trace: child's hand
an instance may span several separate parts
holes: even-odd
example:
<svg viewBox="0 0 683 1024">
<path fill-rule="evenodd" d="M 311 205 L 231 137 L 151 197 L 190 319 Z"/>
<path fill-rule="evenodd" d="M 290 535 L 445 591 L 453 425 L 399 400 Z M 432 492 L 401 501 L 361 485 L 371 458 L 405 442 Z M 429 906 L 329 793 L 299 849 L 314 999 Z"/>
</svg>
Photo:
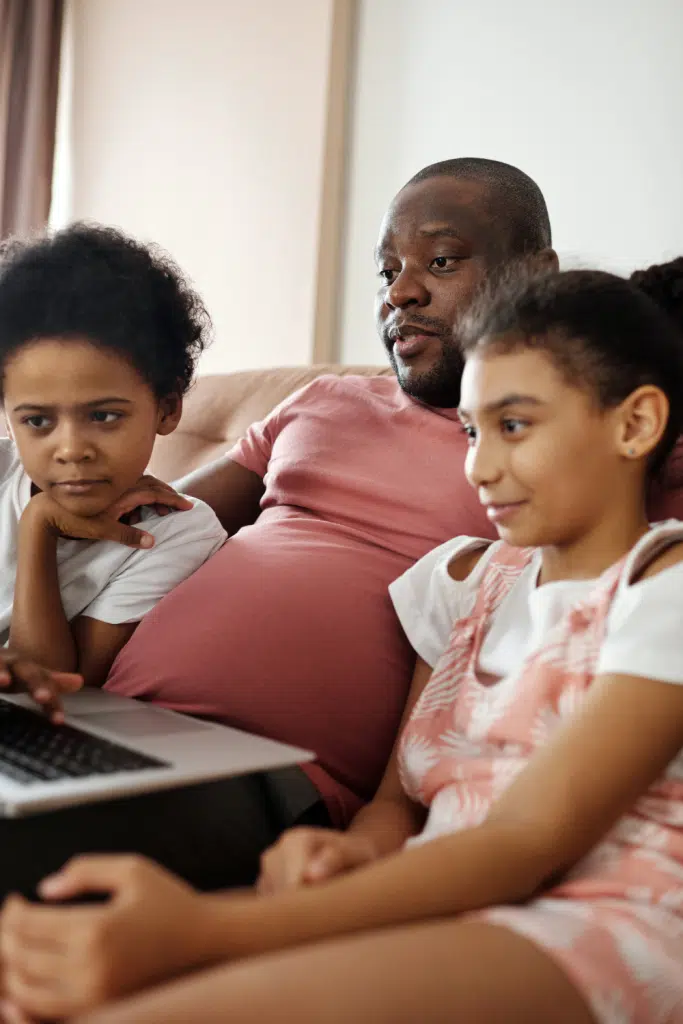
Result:
<svg viewBox="0 0 683 1024">
<path fill-rule="evenodd" d="M 201 962 L 202 937 L 205 932 L 202 896 L 154 864 L 137 857 L 107 857 L 91 856 L 74 859 L 58 874 L 43 882 L 39 891 L 46 900 L 72 899 L 87 893 L 112 893 L 108 904 L 56 907 L 31 904 L 16 895 L 8 898 L 0 917 L 0 950 L 4 963 L 4 993 L 7 1000 L 24 1013 L 42 1019 L 68 1018 L 116 997 L 159 981 Z"/>
<path fill-rule="evenodd" d="M 130 523 L 139 522 L 139 515 L 135 515 L 140 508 L 144 506 L 152 507 L 158 515 L 163 516 L 174 510 L 183 511 L 191 510 L 193 506 L 192 502 L 184 496 L 180 494 L 169 485 L 149 475 L 144 475 L 133 488 L 123 494 L 114 504 L 109 511 L 112 516 L 117 519 L 127 516 Z"/>
<path fill-rule="evenodd" d="M 358 835 L 320 828 L 299 827 L 288 830 L 261 858 L 261 872 L 257 885 L 260 894 L 269 895 L 284 890 L 321 882 L 369 863 L 377 858 L 378 854 L 370 839 Z"/>
<path fill-rule="evenodd" d="M 15 653 L 10 649 L 0 650 L 0 689 L 17 689 L 28 692 L 33 698 L 49 715 L 52 721 L 57 725 L 64 721 L 61 699 L 64 694 L 76 692 L 83 686 L 83 678 L 78 674 L 53 671 Z"/>
<path fill-rule="evenodd" d="M 154 546 L 154 536 L 126 523 L 120 522 L 113 506 L 100 514 L 92 516 L 80 516 L 63 507 L 44 491 L 32 497 L 22 514 L 20 527 L 22 531 L 46 530 L 56 536 L 93 541 L 106 540 L 113 541 L 132 548 L 148 548 Z"/>
</svg>

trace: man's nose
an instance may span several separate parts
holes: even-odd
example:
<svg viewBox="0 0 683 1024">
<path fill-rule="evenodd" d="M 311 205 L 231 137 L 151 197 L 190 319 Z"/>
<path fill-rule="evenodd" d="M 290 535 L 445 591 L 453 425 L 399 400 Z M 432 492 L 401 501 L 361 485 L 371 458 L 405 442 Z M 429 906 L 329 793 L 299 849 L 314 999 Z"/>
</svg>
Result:
<svg viewBox="0 0 683 1024">
<path fill-rule="evenodd" d="M 388 287 L 385 298 L 386 303 L 389 307 L 400 309 L 414 305 L 422 307 L 428 305 L 430 300 L 430 294 L 420 274 L 405 266 L 397 275 Z"/>
</svg>

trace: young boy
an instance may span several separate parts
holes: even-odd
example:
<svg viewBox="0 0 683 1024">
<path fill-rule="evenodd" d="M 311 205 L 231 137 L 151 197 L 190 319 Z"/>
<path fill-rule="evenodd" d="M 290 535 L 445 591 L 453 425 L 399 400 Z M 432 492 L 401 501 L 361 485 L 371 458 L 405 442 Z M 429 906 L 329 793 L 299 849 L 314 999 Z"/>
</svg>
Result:
<svg viewBox="0 0 683 1024">
<path fill-rule="evenodd" d="M 227 537 L 212 510 L 197 500 L 168 501 L 185 511 L 168 515 L 147 507 L 135 515 L 143 528 L 136 530 L 122 513 L 133 509 L 157 434 L 171 434 L 180 420 L 183 396 L 191 383 L 196 362 L 206 343 L 211 323 L 202 303 L 166 256 L 109 228 L 76 225 L 51 237 L 7 243 L 0 257 L 0 388 L 9 438 L 0 439 L 0 642 L 18 656 L 66 676 L 9 671 L 60 719 L 58 691 L 103 683 L 113 661 L 143 616 L 166 594 L 220 548 Z"/>
</svg>

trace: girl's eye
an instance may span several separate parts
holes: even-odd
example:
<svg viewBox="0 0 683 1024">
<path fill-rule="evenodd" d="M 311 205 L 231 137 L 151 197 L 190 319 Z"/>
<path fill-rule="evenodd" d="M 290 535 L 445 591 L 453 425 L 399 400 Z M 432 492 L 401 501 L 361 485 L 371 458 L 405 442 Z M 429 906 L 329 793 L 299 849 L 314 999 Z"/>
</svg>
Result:
<svg viewBox="0 0 683 1024">
<path fill-rule="evenodd" d="M 438 256 L 430 263 L 430 268 L 440 271 L 451 271 L 455 269 L 455 267 L 459 261 L 457 257 Z"/>
<path fill-rule="evenodd" d="M 43 415 L 36 414 L 25 418 L 22 422 L 33 429 L 38 430 L 44 429 L 50 425 L 50 421 L 49 418 Z"/>
<path fill-rule="evenodd" d="M 528 422 L 520 419 L 511 418 L 507 418 L 502 421 L 502 428 L 504 433 L 509 435 L 516 436 L 520 434 L 525 428 L 529 426 Z"/>
<path fill-rule="evenodd" d="M 92 413 L 92 417 L 95 422 L 102 424 L 111 424 L 117 421 L 121 418 L 121 413 L 101 410 L 97 410 Z"/>
<path fill-rule="evenodd" d="M 471 446 L 476 440 L 476 431 L 475 427 L 469 424 L 462 424 L 463 430 L 468 440 L 468 442 Z"/>
</svg>

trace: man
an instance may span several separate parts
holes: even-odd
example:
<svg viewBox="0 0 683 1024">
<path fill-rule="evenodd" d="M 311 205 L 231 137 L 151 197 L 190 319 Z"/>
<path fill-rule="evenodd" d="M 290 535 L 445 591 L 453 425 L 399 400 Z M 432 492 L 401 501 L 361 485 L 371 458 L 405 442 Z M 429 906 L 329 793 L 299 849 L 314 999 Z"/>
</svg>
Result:
<svg viewBox="0 0 683 1024">
<path fill-rule="evenodd" d="M 182 481 L 180 488 L 211 503 L 233 536 L 222 552 L 155 609 L 119 658 L 107 685 L 117 692 L 158 701 L 176 709 L 203 714 L 314 749 L 320 760 L 307 772 L 337 825 L 343 825 L 373 791 L 389 755 L 411 677 L 412 661 L 388 602 L 387 585 L 414 560 L 456 533 L 494 534 L 463 474 L 465 439 L 456 417 L 462 361 L 452 337 L 452 326 L 486 276 L 512 258 L 524 256 L 555 265 L 547 210 L 539 188 L 521 171 L 494 161 L 462 159 L 426 167 L 397 195 L 382 224 L 376 255 L 378 273 L 377 326 L 398 379 L 317 379 L 253 429 L 224 459 Z"/>
<path fill-rule="evenodd" d="M 283 403 L 218 462 L 184 480 L 179 488 L 210 503 L 232 536 L 225 548 L 146 617 L 116 662 L 107 685 L 112 690 L 218 720 L 315 750 L 319 760 L 303 771 L 250 778 L 49 815 L 23 823 L 0 822 L 0 849 L 11 850 L 12 864 L 0 852 L 0 875 L 11 886 L 18 872 L 24 886 L 74 851 L 128 849 L 152 855 L 194 882 L 210 886 L 251 880 L 261 851 L 279 831 L 302 817 L 343 826 L 373 793 L 389 755 L 410 681 L 414 661 L 388 599 L 388 584 L 430 549 L 456 534 L 494 535 L 463 473 L 466 439 L 456 416 L 462 360 L 452 337 L 452 327 L 486 277 L 520 256 L 556 266 L 546 205 L 537 184 L 519 170 L 495 161 L 462 158 L 426 167 L 399 192 L 382 223 L 376 257 L 380 283 L 376 307 L 377 325 L 397 378 L 320 378 Z"/>
</svg>

